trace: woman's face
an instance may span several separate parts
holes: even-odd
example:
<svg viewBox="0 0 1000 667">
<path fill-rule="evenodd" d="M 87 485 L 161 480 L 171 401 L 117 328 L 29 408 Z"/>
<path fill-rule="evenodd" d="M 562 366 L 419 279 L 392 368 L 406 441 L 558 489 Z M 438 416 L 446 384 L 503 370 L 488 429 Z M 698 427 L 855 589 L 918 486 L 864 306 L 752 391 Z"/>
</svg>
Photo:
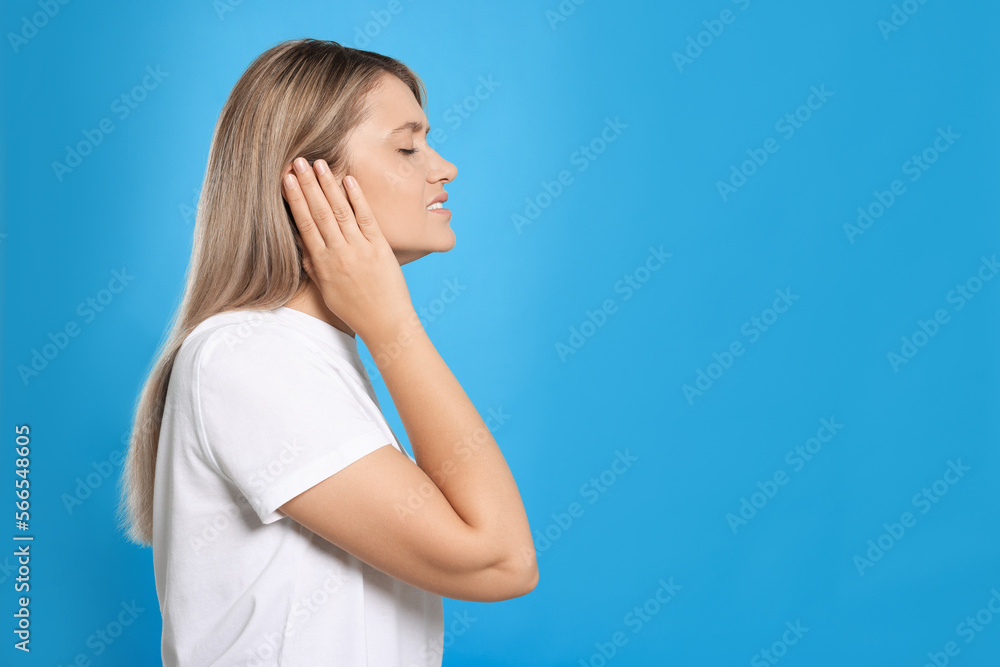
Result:
<svg viewBox="0 0 1000 667">
<path fill-rule="evenodd" d="M 428 146 L 426 139 L 429 123 L 411 90 L 397 77 L 385 73 L 380 86 L 367 98 L 372 114 L 348 136 L 347 153 L 352 169 L 349 173 L 355 177 L 386 239 L 401 265 L 434 252 L 446 252 L 455 245 L 455 235 L 450 226 L 451 211 L 444 207 L 434 210 L 427 210 L 432 200 L 445 195 L 444 184 L 454 180 L 458 169 Z"/>
</svg>

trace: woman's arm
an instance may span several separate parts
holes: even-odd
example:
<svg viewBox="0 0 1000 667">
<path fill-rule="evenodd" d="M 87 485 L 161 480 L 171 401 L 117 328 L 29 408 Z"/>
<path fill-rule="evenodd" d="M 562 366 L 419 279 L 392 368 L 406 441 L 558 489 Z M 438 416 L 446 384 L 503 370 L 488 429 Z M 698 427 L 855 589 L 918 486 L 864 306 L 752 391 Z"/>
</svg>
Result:
<svg viewBox="0 0 1000 667">
<path fill-rule="evenodd" d="M 517 486 L 494 438 L 419 324 L 365 342 L 377 360 L 379 350 L 406 337 L 391 361 L 379 363 L 382 375 L 403 422 L 419 467 L 390 445 L 373 452 L 283 505 L 282 511 L 311 530 L 373 566 L 411 584 L 451 598 L 480 601 L 496 601 L 524 595 L 536 586 L 538 575 L 530 530 Z"/>
<path fill-rule="evenodd" d="M 376 450 L 283 505 L 282 511 L 306 527 L 373 566 L 401 580 L 451 598 L 480 601 L 504 600 L 531 592 L 539 576 L 530 529 L 517 486 L 496 441 L 464 391 L 427 336 L 413 308 L 401 272 L 358 187 L 348 188 L 351 203 L 325 165 L 317 161 L 316 167 L 298 175 L 296 184 L 284 190 L 308 252 L 307 266 L 329 307 L 361 336 L 377 364 L 407 432 L 418 465 L 390 445 Z"/>
</svg>

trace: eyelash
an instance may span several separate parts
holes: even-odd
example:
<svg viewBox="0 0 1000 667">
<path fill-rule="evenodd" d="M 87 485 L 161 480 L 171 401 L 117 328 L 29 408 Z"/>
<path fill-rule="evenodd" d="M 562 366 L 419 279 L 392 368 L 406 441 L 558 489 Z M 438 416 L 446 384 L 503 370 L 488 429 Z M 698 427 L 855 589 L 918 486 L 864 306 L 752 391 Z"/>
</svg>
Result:
<svg viewBox="0 0 1000 667">
<path fill-rule="evenodd" d="M 400 152 L 406 155 L 412 155 L 418 151 L 418 149 L 398 149 L 399 151 Z"/>
</svg>

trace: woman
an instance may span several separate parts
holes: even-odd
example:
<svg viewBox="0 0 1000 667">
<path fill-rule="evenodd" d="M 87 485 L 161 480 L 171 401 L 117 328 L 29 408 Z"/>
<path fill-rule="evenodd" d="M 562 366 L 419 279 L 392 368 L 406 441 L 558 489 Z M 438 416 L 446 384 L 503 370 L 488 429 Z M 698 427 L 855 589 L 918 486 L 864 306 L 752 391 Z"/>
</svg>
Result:
<svg viewBox="0 0 1000 667">
<path fill-rule="evenodd" d="M 181 308 L 138 401 L 122 487 L 121 523 L 135 543 L 152 546 L 156 584 L 163 621 L 162 654 L 164 665 L 440 665 L 443 636 L 441 597 L 496 602 L 525 594 L 536 586 L 538 575 L 530 529 L 516 484 L 491 433 L 425 333 L 412 305 L 400 265 L 455 245 L 444 187 L 457 170 L 427 145 L 422 83 L 405 65 L 388 57 L 307 38 L 282 43 L 260 55 L 237 82 L 222 111 L 212 143 L 198 214 L 192 258 Z M 385 420 L 356 348 L 356 334 L 372 353 L 406 430 L 416 459 L 405 454 Z"/>
</svg>

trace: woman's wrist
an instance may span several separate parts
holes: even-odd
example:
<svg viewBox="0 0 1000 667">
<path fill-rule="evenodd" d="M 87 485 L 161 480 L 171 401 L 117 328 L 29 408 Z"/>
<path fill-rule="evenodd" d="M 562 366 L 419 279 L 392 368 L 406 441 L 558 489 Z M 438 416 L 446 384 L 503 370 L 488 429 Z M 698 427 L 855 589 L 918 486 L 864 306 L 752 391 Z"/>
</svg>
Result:
<svg viewBox="0 0 1000 667">
<path fill-rule="evenodd" d="M 356 330 L 361 338 L 380 371 L 383 372 L 397 359 L 420 337 L 426 337 L 426 333 L 420 320 L 415 310 L 411 308 L 408 313 L 383 319 L 364 331 Z"/>
</svg>

